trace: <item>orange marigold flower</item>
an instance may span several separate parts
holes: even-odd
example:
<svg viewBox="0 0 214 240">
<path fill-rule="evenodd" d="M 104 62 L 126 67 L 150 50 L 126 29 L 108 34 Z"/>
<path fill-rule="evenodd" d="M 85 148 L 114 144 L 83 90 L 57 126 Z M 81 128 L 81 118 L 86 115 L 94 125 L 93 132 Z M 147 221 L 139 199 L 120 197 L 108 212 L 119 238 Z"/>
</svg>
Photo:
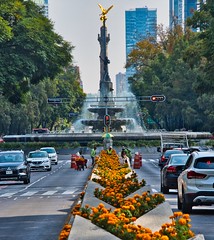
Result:
<svg viewBox="0 0 214 240">
<path fill-rule="evenodd" d="M 169 240 L 168 236 L 164 235 L 163 237 L 162 235 L 160 239 L 163 240 Z"/>
<path fill-rule="evenodd" d="M 184 225 L 186 225 L 187 221 L 185 220 L 187 219 L 181 218 L 178 220 L 179 224 Z"/>
<path fill-rule="evenodd" d="M 103 208 L 105 207 L 103 203 L 101 203 L 97 206 L 102 209 Z"/>
<path fill-rule="evenodd" d="M 182 216 L 182 212 L 174 212 L 173 216 L 176 218 L 177 217 Z"/>
</svg>

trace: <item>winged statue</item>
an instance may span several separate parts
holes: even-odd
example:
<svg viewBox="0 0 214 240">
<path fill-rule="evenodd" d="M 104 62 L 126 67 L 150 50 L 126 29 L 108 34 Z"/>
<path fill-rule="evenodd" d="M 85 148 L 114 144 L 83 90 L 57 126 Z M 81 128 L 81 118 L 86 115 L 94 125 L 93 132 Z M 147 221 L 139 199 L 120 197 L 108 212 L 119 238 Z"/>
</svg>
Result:
<svg viewBox="0 0 214 240">
<path fill-rule="evenodd" d="M 101 4 L 98 4 L 98 5 L 100 8 L 102 12 L 100 15 L 101 15 L 100 20 L 103 21 L 107 20 L 107 17 L 106 16 L 109 11 L 113 8 L 113 5 L 108 8 L 109 9 L 104 9 Z"/>
</svg>

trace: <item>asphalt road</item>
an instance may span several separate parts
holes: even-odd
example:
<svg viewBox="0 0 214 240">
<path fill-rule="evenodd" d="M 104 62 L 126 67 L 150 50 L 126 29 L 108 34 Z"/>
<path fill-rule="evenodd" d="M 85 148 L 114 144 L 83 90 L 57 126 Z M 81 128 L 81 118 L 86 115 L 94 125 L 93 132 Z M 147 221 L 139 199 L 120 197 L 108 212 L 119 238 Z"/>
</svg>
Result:
<svg viewBox="0 0 214 240">
<path fill-rule="evenodd" d="M 52 172 L 39 171 L 41 172 L 32 172 L 31 179 L 31 184 L 25 185 L 20 182 L 16 182 L 12 181 L 8 182 L 0 182 L 0 240 L 57 240 L 60 233 L 64 225 L 69 218 L 70 209 L 79 197 L 79 195 L 84 189 L 91 171 L 91 167 L 80 172 L 70 168 L 70 155 L 59 155 L 59 165 L 53 165 Z"/>
</svg>

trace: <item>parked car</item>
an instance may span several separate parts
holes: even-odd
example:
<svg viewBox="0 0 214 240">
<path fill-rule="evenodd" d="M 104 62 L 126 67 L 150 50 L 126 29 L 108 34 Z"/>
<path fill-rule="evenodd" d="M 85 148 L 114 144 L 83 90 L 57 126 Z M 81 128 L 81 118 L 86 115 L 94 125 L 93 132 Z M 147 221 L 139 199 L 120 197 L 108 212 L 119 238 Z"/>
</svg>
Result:
<svg viewBox="0 0 214 240">
<path fill-rule="evenodd" d="M 24 152 L 20 150 L 12 151 L 0 151 L 0 181 L 10 181 L 8 180 L 23 181 L 25 185 L 26 184 L 30 183 L 30 167 L 26 160 Z"/>
<path fill-rule="evenodd" d="M 190 154 L 186 163 L 184 171 L 179 175 L 178 180 L 178 199 L 177 204 L 179 209 L 183 211 L 183 213 L 190 213 L 193 206 L 202 205 L 214 205 L 214 152 L 210 151 L 202 152 L 197 151 Z"/>
<path fill-rule="evenodd" d="M 163 192 L 165 194 L 169 192 L 169 189 L 177 189 L 177 179 L 180 174 L 183 170 L 187 160 L 188 156 L 188 154 L 171 154 L 165 166 L 162 168 L 161 173 L 161 192 Z"/>
<path fill-rule="evenodd" d="M 37 151 L 33 151 L 29 152 L 27 159 L 28 163 L 30 163 L 30 169 L 33 170 L 44 170 L 51 171 L 52 167 L 51 165 L 51 161 L 49 157 L 47 152 L 45 151 L 35 150 Z"/>
<path fill-rule="evenodd" d="M 174 149 L 170 150 L 166 150 L 161 156 L 159 160 L 159 164 L 158 164 L 160 167 L 162 169 L 168 160 L 171 154 L 183 154 L 184 152 L 182 150 L 178 149 Z"/>
<path fill-rule="evenodd" d="M 56 151 L 54 147 L 44 147 L 40 148 L 41 151 L 45 151 L 47 152 L 52 164 L 53 164 L 57 165 L 58 163 L 58 156 Z"/>
</svg>

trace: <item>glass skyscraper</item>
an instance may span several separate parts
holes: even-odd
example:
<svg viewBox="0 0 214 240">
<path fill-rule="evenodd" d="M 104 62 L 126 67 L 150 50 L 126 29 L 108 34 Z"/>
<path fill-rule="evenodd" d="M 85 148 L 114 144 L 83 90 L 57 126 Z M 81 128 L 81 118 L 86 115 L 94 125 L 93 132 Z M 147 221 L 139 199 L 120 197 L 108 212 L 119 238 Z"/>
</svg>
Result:
<svg viewBox="0 0 214 240">
<path fill-rule="evenodd" d="M 197 6 L 198 0 L 169 0 L 169 26 L 171 30 L 175 25 L 179 25 L 183 27 L 185 27 L 185 23 L 187 19 L 188 18 L 192 16 L 194 12 L 195 11 L 197 10 Z"/>
<path fill-rule="evenodd" d="M 137 8 L 133 10 L 129 10 L 125 11 L 125 16 L 126 38 L 126 59 L 128 58 L 128 54 L 132 51 L 136 44 L 138 42 L 149 37 L 157 38 L 157 9 L 149 9 L 146 7 L 142 8 Z M 127 69 L 126 70 L 126 80 L 136 72 L 133 68 L 129 68 Z"/>
</svg>

